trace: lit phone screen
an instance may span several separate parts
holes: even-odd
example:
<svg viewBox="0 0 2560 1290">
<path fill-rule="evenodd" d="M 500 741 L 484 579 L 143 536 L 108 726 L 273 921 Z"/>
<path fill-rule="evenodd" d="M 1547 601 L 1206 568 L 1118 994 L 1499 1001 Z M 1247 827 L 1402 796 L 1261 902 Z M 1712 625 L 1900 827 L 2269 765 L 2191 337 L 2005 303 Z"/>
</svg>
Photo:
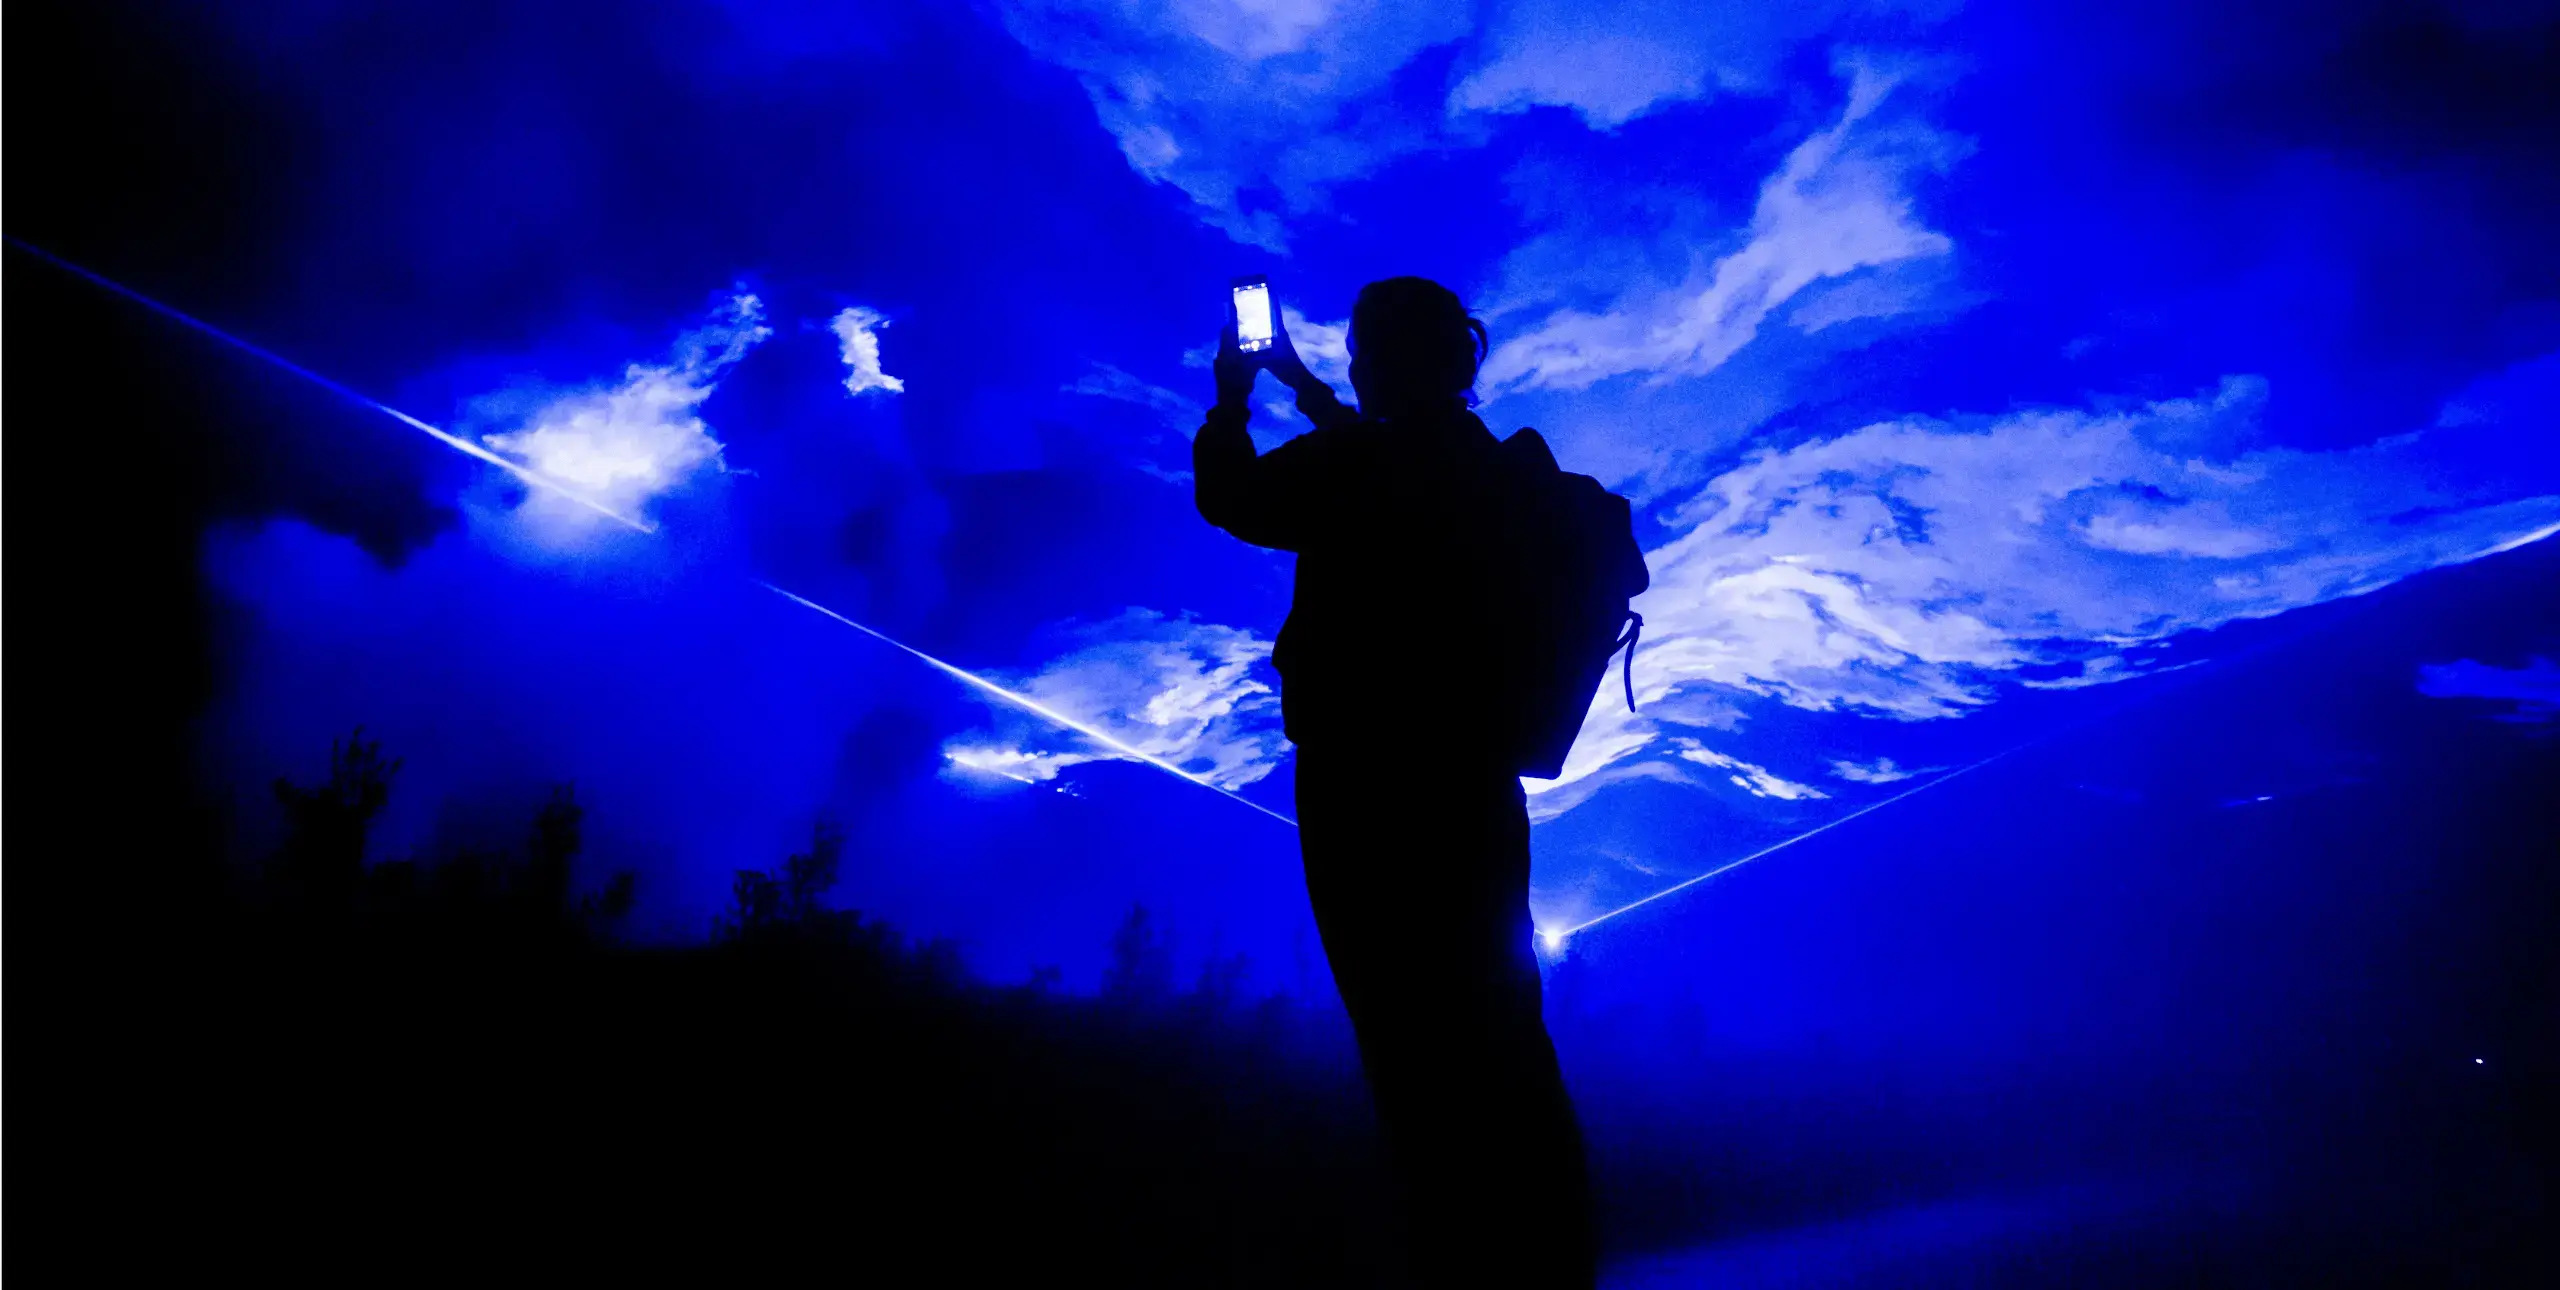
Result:
<svg viewBox="0 0 2560 1290">
<path fill-rule="evenodd" d="M 1239 349 L 1254 352 L 1273 343 L 1274 333 L 1268 288 L 1264 283 L 1234 288 L 1233 292 L 1238 328 Z"/>
</svg>

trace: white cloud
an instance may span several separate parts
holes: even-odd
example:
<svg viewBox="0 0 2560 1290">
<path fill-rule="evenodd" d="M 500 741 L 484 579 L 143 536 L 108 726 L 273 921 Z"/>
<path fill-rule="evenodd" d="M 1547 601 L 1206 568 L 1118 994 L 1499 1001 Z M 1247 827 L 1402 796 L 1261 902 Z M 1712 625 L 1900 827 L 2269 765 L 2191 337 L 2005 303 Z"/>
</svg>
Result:
<svg viewBox="0 0 2560 1290">
<path fill-rule="evenodd" d="M 1293 306 L 1282 306 L 1283 323 L 1291 343 L 1312 374 L 1332 387 L 1346 401 L 1352 397 L 1349 381 L 1350 356 L 1348 346 L 1349 320 L 1321 323 L 1310 319 Z"/>
<path fill-rule="evenodd" d="M 1833 776 L 1851 782 L 1871 784 L 1884 784 L 1896 782 L 1945 769 L 1941 767 L 1906 768 L 1899 765 L 1892 758 L 1884 757 L 1866 763 L 1844 760 L 1835 760 L 1830 763 Z"/>
<path fill-rule="evenodd" d="M 1651 780 L 1694 786 L 1696 780 L 1674 764 L 1651 760 L 1627 762 L 1576 778 L 1557 780 L 1541 789 L 1537 781 L 1523 781 L 1533 790 L 1527 799 L 1527 813 L 1533 824 L 1550 821 L 1585 803 L 1603 790 L 1618 784 L 1641 780 Z"/>
<path fill-rule="evenodd" d="M 1466 78 L 1450 95 L 1451 110 L 1513 110 L 1539 104 L 1573 107 L 1595 128 L 1614 128 L 1661 101 L 1702 98 L 1712 91 L 1713 71 L 1697 49 L 1620 32 L 1581 30 L 1570 40 L 1513 51 Z"/>
<path fill-rule="evenodd" d="M 949 763 L 966 771 L 999 776 L 1025 783 L 1039 783 L 1051 780 L 1063 769 L 1091 758 L 1083 756 L 1033 752 L 1014 748 L 953 744 L 945 748 L 945 758 Z"/>
<path fill-rule="evenodd" d="M 1610 786 L 1644 779 L 1696 786 L 1698 781 L 1680 762 L 1726 771 L 1725 780 L 1755 797 L 1794 801 L 1826 799 L 1830 795 L 1812 786 L 1791 781 L 1761 766 L 1710 750 L 1692 736 L 1668 737 L 1672 762 L 1639 755 L 1654 745 L 1664 730 L 1691 726 L 1682 713 L 1669 710 L 1645 696 L 1646 716 L 1629 716 L 1622 703 L 1596 704 L 1559 777 L 1553 780 L 1523 780 L 1531 821 L 1540 823 L 1559 817 Z"/>
<path fill-rule="evenodd" d="M 1304 49 L 1317 32 L 1343 7 L 1342 0 L 1175 0 L 1170 7 L 1177 20 L 1209 44 L 1242 61 L 1251 62 Z"/>
<path fill-rule="evenodd" d="M 2560 518 L 2560 495 L 2485 503 L 2432 489 L 2425 436 L 2399 436 L 2360 449 L 2325 453 L 2271 449 L 2206 456 L 2195 445 L 2244 441 L 2266 395 L 2264 382 L 2235 376 L 2209 395 L 2111 412 L 2045 409 L 1951 423 L 1911 418 L 1753 456 L 1714 480 L 1672 520 L 1687 531 L 1648 555 L 1654 584 L 1637 606 L 1648 617 L 1642 665 L 1667 683 L 1764 695 L 1801 708 L 1920 719 L 1953 715 L 1990 701 L 1999 683 L 2054 663 L 2371 590 L 2411 574 L 2511 545 Z M 2047 689 L 2140 674 L 2112 652 L 2082 663 L 2079 677 L 2034 681 Z"/>
<path fill-rule="evenodd" d="M 2549 658 L 2535 657 L 2519 668 L 2504 668 L 2467 658 L 2446 664 L 2421 666 L 2416 688 L 2428 697 L 2503 700 L 2516 706 L 2504 719 L 2523 721 L 2548 721 L 2560 718 L 2560 664 Z"/>
<path fill-rule="evenodd" d="M 1271 643 L 1243 630 L 1131 609 L 1116 619 L 1074 630 L 1071 649 L 1013 688 L 1144 753 L 1228 789 L 1252 784 L 1275 769 L 1286 747 L 1278 718 L 1277 693 L 1258 673 L 1270 654 Z M 1128 760 L 1126 755 L 1002 708 L 997 729 L 958 737 L 945 745 L 945 759 L 957 767 L 1038 783 L 1070 767 L 1097 760 Z"/>
<path fill-rule="evenodd" d="M 1993 701 L 2006 686 L 2071 690 L 2200 664 L 2144 665 L 2142 647 L 2189 632 L 2377 589 L 2401 578 L 2560 534 L 2560 495 L 2502 497 L 2429 483 L 2449 477 L 2441 458 L 2460 449 L 2419 432 L 2330 453 L 2249 447 L 2268 389 L 2257 378 L 2233 377 L 2199 396 L 2111 410 L 2031 409 L 1996 417 L 1899 420 L 1747 457 L 1663 519 L 1680 535 L 1647 554 L 1654 584 L 1636 604 L 1648 621 L 1635 671 L 1640 711 L 1628 713 L 1612 679 L 1596 698 L 1562 777 L 1528 783 L 1533 819 L 1553 819 L 1613 784 L 1642 779 L 1695 783 L 1684 767 L 1710 766 L 1755 795 L 1794 800 L 1819 791 L 1707 747 L 1694 732 L 1740 725 L 1746 695 L 1806 709 L 1912 721 L 1959 715 Z M 1830 774 L 1851 783 L 1885 784 L 1938 770 L 1882 760 L 1830 762 Z M 2506 684 L 2457 665 L 2421 681 L 2446 692 Z"/>
<path fill-rule="evenodd" d="M 2395 436 L 2353 451 L 2246 449 L 2267 392 L 2263 381 L 2237 376 L 2198 396 L 2113 410 L 2031 409 L 1997 417 L 1899 420 L 1748 457 L 1665 518 L 1681 534 L 1649 554 L 1654 586 L 1637 602 L 1649 621 L 1634 672 L 1639 709 L 1629 712 L 1613 676 L 1598 692 L 1561 776 L 1525 782 L 1533 819 L 1552 820 L 1609 785 L 1642 778 L 1697 784 L 1689 767 L 1706 767 L 1755 797 L 1817 801 L 1828 792 L 1706 746 L 1696 731 L 1739 726 L 1745 695 L 1812 709 L 1918 721 L 1958 714 L 1991 702 L 2005 685 L 2071 689 L 2157 672 L 2130 660 L 2144 643 L 2373 589 L 2416 572 L 2514 546 L 2560 529 L 2560 495 L 2485 502 L 2432 488 L 2427 434 Z M 1269 646 L 1249 633 L 1135 612 L 1095 629 L 1025 686 L 1032 694 L 1145 750 L 1231 785 L 1260 779 L 1282 755 L 1276 697 L 1255 673 Z M 1001 737 L 954 741 L 952 763 L 1037 781 L 1108 753 L 1025 723 Z M 1850 783 L 1885 784 L 1936 771 L 1881 760 L 1829 762 L 1830 775 Z M 2125 540 L 2135 532 L 2178 535 L 2176 541 Z"/>
<path fill-rule="evenodd" d="M 1811 786 L 1787 780 L 1762 767 L 1707 748 L 1694 739 L 1677 736 L 1671 742 L 1681 760 L 1730 771 L 1729 781 L 1755 796 L 1785 800 L 1815 800 L 1829 798 L 1829 794 Z"/>
<path fill-rule="evenodd" d="M 697 412 L 725 372 L 770 335 L 759 297 L 740 289 L 704 325 L 681 334 L 665 364 L 630 364 L 619 383 L 567 392 L 512 390 L 475 400 L 466 420 L 520 419 L 520 430 L 482 435 L 481 442 L 618 510 L 633 514 L 706 468 L 718 469 L 722 447 Z M 525 505 L 578 509 L 564 499 L 536 491 Z M 514 415 L 527 403 L 539 403 L 528 415 Z"/>
<path fill-rule="evenodd" d="M 849 394 L 858 395 L 875 391 L 900 394 L 905 389 L 902 380 L 883 372 L 878 330 L 888 325 L 889 319 L 878 311 L 854 305 L 833 316 L 830 327 L 841 343 L 840 355 L 848 371 L 844 384 Z"/>
<path fill-rule="evenodd" d="M 1149 409 L 1164 427 L 1188 436 L 1196 432 L 1206 412 L 1201 404 L 1174 391 L 1147 382 L 1115 366 L 1096 362 L 1092 364 L 1087 374 L 1061 389 L 1066 392 L 1127 402 Z"/>
<path fill-rule="evenodd" d="M 1385 93 L 1391 75 L 1426 48 L 1460 38 L 1472 28 L 1472 5 L 1415 3 L 1410 0 L 1179 0 L 1166 6 L 1121 0 L 1005 0 L 998 8 L 1007 30 L 1032 54 L 1076 73 L 1098 116 L 1137 173 L 1187 193 L 1204 221 L 1246 244 L 1284 251 L 1287 219 L 1324 209 L 1331 187 L 1441 138 L 1445 128 L 1432 115 L 1401 110 Z"/>
<path fill-rule="evenodd" d="M 1311 373 L 1331 388 L 1346 404 L 1356 399 L 1349 382 L 1348 320 L 1322 324 L 1306 317 L 1293 306 L 1282 305 L 1283 323 L 1292 344 Z M 1268 395 L 1260 405 L 1273 426 L 1291 434 L 1311 428 L 1297 411 L 1294 398 L 1274 381 L 1265 379 L 1256 387 Z M 1276 444 L 1264 444 L 1264 435 L 1257 435 L 1257 442 L 1267 448 Z M 1214 360 L 1213 346 L 1203 363 Z"/>
<path fill-rule="evenodd" d="M 1669 287 L 1649 285 L 1621 293 L 1598 313 L 1567 307 L 1493 349 L 1482 382 L 1491 394 L 1541 389 L 1579 390 L 1615 376 L 1642 373 L 1660 381 L 1711 372 L 1756 337 L 1771 312 L 1814 284 L 1873 268 L 1944 255 L 1953 248 L 1950 240 L 1920 223 L 1905 185 L 1911 173 L 1950 165 L 1965 145 L 1912 120 L 1888 120 L 1877 112 L 1896 82 L 1891 75 L 1863 63 L 1848 63 L 1849 99 L 1837 123 L 1800 144 L 1764 183 L 1741 246 L 1709 262 L 1694 261 L 1683 280 Z M 1837 304 L 1824 324 L 1846 320 L 1850 304 L 1858 316 L 1875 316 L 1889 307 L 1881 294 Z"/>
<path fill-rule="evenodd" d="M 1449 94 L 1449 110 L 1513 111 L 1539 104 L 1572 108 L 1594 129 L 1610 129 L 1667 103 L 1709 98 L 1721 93 L 1767 93 L 1775 88 L 1779 63 L 1791 49 L 1861 11 L 1906 11 L 1925 22 L 1950 5 L 1862 3 L 1852 0 L 1794 0 L 1787 4 L 1703 5 L 1677 0 L 1510 0 L 1496 9 L 1481 43 L 1482 58 Z"/>
<path fill-rule="evenodd" d="M 2091 546 L 2137 554 L 2233 558 L 2263 553 L 2282 545 L 2279 538 L 2234 522 L 2223 505 L 2209 500 L 2166 509 L 2148 502 L 2128 499 L 2114 503 L 2079 524 L 2079 536 Z"/>
<path fill-rule="evenodd" d="M 1635 769 L 1648 763 L 1627 761 L 1653 743 L 1664 728 L 1734 730 L 1742 724 L 1746 714 L 1728 698 L 1693 687 L 1681 691 L 1682 675 L 1656 666 L 1642 649 L 1632 675 L 1637 707 L 1631 709 L 1625 702 L 1626 685 L 1616 673 L 1628 664 L 1617 660 L 1592 698 L 1583 723 L 1556 778 L 1545 780 L 1523 778 L 1521 782 L 1531 801 L 1533 819 L 1550 818 L 1586 798 L 1601 785 L 1629 776 L 1688 780 L 1677 771 L 1662 775 Z"/>
<path fill-rule="evenodd" d="M 2133 665 L 2122 655 L 2104 655 L 2083 661 L 2077 673 L 2045 677 L 2020 677 L 2017 683 L 2028 689 L 2047 690 L 2072 690 L 2113 683 L 2140 677 L 2160 675 L 2203 665 L 2208 660 L 2200 659 L 2172 665 L 2145 667 Z"/>
<path fill-rule="evenodd" d="M 1856 273 L 1828 286 L 1809 289 L 1786 315 L 1785 322 L 1808 335 L 1860 319 L 1894 317 L 1923 307 L 1939 284 L 1920 274 L 1895 271 L 1905 265 L 1927 261 L 1906 261 L 1883 269 Z"/>
<path fill-rule="evenodd" d="M 1650 706 L 1657 697 L 1667 694 L 1667 687 L 1660 684 L 1639 686 L 1640 711 L 1629 712 L 1618 692 L 1604 681 L 1586 714 L 1585 720 L 1557 777 L 1549 780 L 1522 779 L 1524 790 L 1533 797 L 1555 795 L 1590 778 L 1649 745 L 1658 731 Z"/>
</svg>

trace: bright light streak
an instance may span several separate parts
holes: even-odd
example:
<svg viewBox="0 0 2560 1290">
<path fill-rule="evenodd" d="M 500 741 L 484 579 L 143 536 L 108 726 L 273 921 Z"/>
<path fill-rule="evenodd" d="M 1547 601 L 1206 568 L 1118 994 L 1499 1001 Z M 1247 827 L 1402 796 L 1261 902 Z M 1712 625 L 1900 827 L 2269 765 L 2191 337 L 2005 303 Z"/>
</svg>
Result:
<svg viewBox="0 0 2560 1290">
<path fill-rule="evenodd" d="M 18 239 L 10 238 L 8 244 L 61 270 L 348 399 L 424 433 L 451 448 L 505 471 L 527 484 L 564 497 L 638 532 L 655 533 L 654 523 L 624 513 L 555 478 L 525 466 L 381 402 L 222 329 Z"/>
<path fill-rule="evenodd" d="M 2560 523 L 2555 523 L 2489 547 L 2470 559 L 2476 559 L 2512 550 L 2544 540 L 2560 534 Z"/>
<path fill-rule="evenodd" d="M 958 680 L 1085 737 L 1109 749 L 1162 770 L 1184 780 L 1219 793 L 1280 822 L 1296 827 L 1297 821 L 1163 759 L 1137 749 L 1101 731 L 1022 694 L 917 649 L 809 599 L 766 581 L 758 584 L 784 598 L 881 641 Z"/>
<path fill-rule="evenodd" d="M 658 526 L 601 503 L 577 489 L 372 398 L 231 333 L 18 239 L 8 238 L 9 245 L 96 286 L 411 427 L 464 454 L 505 471 L 524 482 L 573 501 L 638 532 L 655 533 Z M 959 681 L 1130 758 L 1231 799 L 1259 813 L 1295 828 L 1297 821 L 1158 757 L 1144 752 L 1038 701 L 935 657 L 816 602 L 774 584 L 756 580 L 764 589 L 897 649 Z M 1550 951 L 1561 949 L 1568 937 L 1937 786 L 2019 750 L 2013 748 L 1961 768 L 1576 925 L 1539 931 L 1541 942 Z M 2509 543 L 2503 550 L 2554 535 L 2560 525 Z"/>
<path fill-rule="evenodd" d="M 1547 933 L 1551 945 L 1560 944 L 1562 939 L 1740 867 L 1940 785 L 2018 751 L 2027 745 L 2020 745 L 1962 767 L 1898 794 L 1874 803 L 1627 904 L 1560 931 Z"/>
<path fill-rule="evenodd" d="M 506 471 L 528 484 L 569 499 L 640 533 L 655 533 L 658 526 L 600 503 L 577 489 L 390 406 L 202 320 L 23 241 L 9 237 L 9 245 L 81 279 L 419 431 L 460 452 Z M 1126 756 L 1229 798 L 1274 820 L 1297 828 L 1297 821 L 1154 755 L 1147 754 L 1099 730 L 1023 695 L 926 653 L 775 584 L 758 580 L 761 587 L 903 652 L 960 681 Z M 1998 759 L 2003 753 L 1960 769 L 1575 926 L 1540 932 L 1542 942 L 1551 950 L 1560 948 L 1569 936 L 1911 796 Z"/>
<path fill-rule="evenodd" d="M 54 267 L 417 430 L 470 457 L 503 470 L 531 486 L 557 494 L 641 533 L 655 533 L 658 526 L 603 504 L 575 488 L 399 410 L 200 319 L 18 239 L 8 238 L 8 244 Z M 897 649 L 951 677 L 1119 753 L 1231 799 L 1295 829 L 1297 821 L 1163 759 L 1147 753 L 1022 694 L 935 657 L 776 584 L 756 580 L 764 589 Z M 1566 929 L 1541 929 L 1540 940 L 1549 951 L 1560 950 L 1568 937 L 1913 796 L 2018 751 L 2008 749 Z M 2503 551 L 2551 536 L 2560 529 L 2556 525 L 2496 548 Z"/>
<path fill-rule="evenodd" d="M 559 495 L 637 532 L 656 533 L 657 525 L 609 506 L 577 488 L 392 407 L 233 334 L 12 236 L 7 244 L 62 271 L 395 420 L 481 462 L 499 468 L 528 485 Z M 1295 820 L 1165 760 L 1143 752 L 1032 699 L 916 649 L 826 607 L 773 584 L 759 581 L 763 588 L 883 642 L 956 679 L 1117 752 L 1232 799 L 1268 817 L 1296 828 Z M 2020 750 L 2023 744 L 1951 772 L 1576 925 L 1539 931 L 1540 942 L 1550 951 L 1561 949 L 1568 937 L 1923 792 Z M 2560 535 L 2560 524 L 2552 524 L 2477 552 L 2465 560 L 2504 552 Z M 854 356 L 851 336 L 843 331 L 850 312 L 837 320 L 850 361 Z M 882 378 L 879 388 L 899 389 L 894 378 Z"/>
<path fill-rule="evenodd" d="M 656 533 L 657 526 L 602 504 L 577 489 L 401 411 L 202 320 L 16 238 L 7 239 L 10 245 L 63 271 L 422 432 L 466 455 L 504 470 L 527 483 L 575 501 L 640 533 Z M 1129 745 L 1034 700 L 939 659 L 813 601 L 759 579 L 757 585 L 893 647 L 961 681 L 1118 752 L 1213 791 L 1294 828 L 1295 820 Z"/>
</svg>

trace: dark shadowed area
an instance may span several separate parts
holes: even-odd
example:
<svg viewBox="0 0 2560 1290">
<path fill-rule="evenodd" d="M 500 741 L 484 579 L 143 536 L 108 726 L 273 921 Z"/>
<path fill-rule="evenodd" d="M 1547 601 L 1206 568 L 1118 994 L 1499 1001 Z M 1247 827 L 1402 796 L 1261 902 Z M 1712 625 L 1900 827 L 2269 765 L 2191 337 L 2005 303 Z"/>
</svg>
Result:
<svg viewBox="0 0 2560 1290">
<path fill-rule="evenodd" d="M 1310 910 L 1272 647 L 1296 567 L 1204 524 L 1191 474 L 1227 284 L 1263 272 L 1314 375 L 1350 397 L 1344 330 L 1364 282 L 1415 273 L 1449 285 L 1489 330 L 1478 411 L 1629 499 L 1651 581 L 1626 704 L 1613 669 L 1561 774 L 1524 785 L 1545 1017 L 1589 1142 L 1607 1287 L 2560 1284 L 2560 954 L 2560 13 L 2547 3 L 1483 3 L 286 3 L 13 5 L 6 67 L 7 831 L 18 1257 L 84 1281 L 358 1284 L 413 1277 L 1379 1287 L 1413 1284 L 1375 1115 Z M 1352 632 L 1365 782 L 1456 760 L 1483 638 L 1388 596 Z M 370 399 L 625 511 L 633 532 L 365 404 Z M 768 582 L 1111 737 L 1098 742 L 770 590 Z M 55 256 L 199 318 L 304 374 L 100 289 Z M 1245 432 L 1266 451 L 1309 426 L 1262 382 Z"/>
</svg>

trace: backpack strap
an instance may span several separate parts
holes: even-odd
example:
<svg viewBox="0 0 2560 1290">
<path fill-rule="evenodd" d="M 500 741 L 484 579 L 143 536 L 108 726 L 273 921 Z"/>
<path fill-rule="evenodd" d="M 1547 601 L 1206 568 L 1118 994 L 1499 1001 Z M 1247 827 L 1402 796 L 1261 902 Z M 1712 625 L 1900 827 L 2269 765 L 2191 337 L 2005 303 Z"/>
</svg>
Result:
<svg viewBox="0 0 2560 1290">
<path fill-rule="evenodd" d="M 1626 699 L 1630 712 L 1636 711 L 1636 706 L 1632 683 L 1632 661 L 1643 623 L 1643 616 L 1629 609 L 1626 615 L 1626 626 L 1624 632 L 1613 646 L 1613 653 L 1623 646 L 1622 678 L 1625 688 Z"/>
</svg>

